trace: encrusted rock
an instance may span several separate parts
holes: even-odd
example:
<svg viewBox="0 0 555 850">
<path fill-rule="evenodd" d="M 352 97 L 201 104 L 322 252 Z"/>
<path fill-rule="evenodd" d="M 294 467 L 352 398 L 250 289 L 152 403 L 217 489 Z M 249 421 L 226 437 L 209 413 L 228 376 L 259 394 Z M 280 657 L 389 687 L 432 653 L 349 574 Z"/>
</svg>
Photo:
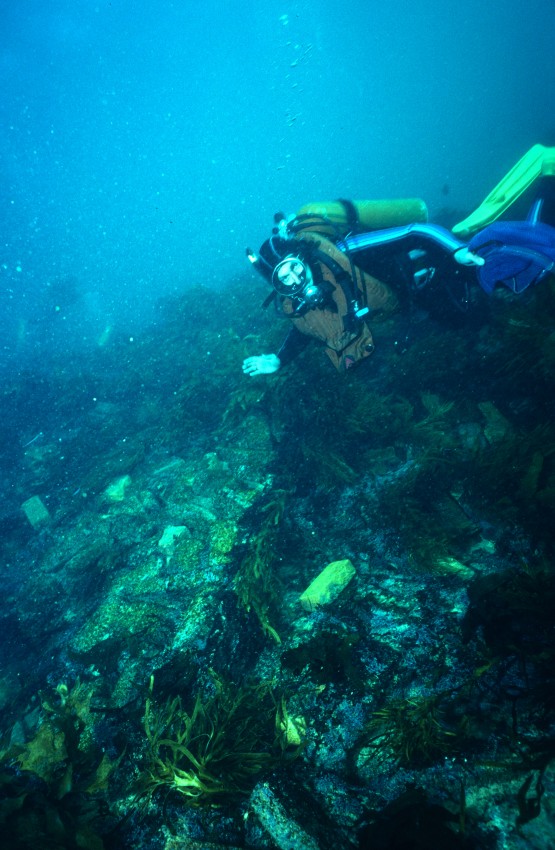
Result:
<svg viewBox="0 0 555 850">
<path fill-rule="evenodd" d="M 343 559 L 329 563 L 311 583 L 307 589 L 300 595 L 300 603 L 304 610 L 311 611 L 315 608 L 333 602 L 350 582 L 356 571 L 350 559 Z"/>
<path fill-rule="evenodd" d="M 131 477 L 128 475 L 124 475 L 111 483 L 104 492 L 105 499 L 110 502 L 120 502 L 124 501 L 127 489 L 131 482 Z"/>
<path fill-rule="evenodd" d="M 290 816 L 284 806 L 267 783 L 259 783 L 253 791 L 249 801 L 250 807 L 255 814 L 263 827 L 279 850 L 319 850 L 318 843 L 294 820 Z"/>
<path fill-rule="evenodd" d="M 172 551 L 176 541 L 181 535 L 188 531 L 187 526 L 181 525 L 170 525 L 165 528 L 161 538 L 158 542 L 158 547 L 159 549 Z"/>
<path fill-rule="evenodd" d="M 50 518 L 49 512 L 39 496 L 34 496 L 22 503 L 21 507 L 26 517 L 33 528 L 37 528 L 49 522 Z"/>
</svg>

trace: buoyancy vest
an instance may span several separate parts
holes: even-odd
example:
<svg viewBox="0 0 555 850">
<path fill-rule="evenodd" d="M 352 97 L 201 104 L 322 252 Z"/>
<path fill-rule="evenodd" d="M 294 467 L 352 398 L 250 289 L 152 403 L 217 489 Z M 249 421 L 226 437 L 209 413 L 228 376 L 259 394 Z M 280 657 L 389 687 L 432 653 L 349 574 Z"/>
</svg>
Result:
<svg viewBox="0 0 555 850">
<path fill-rule="evenodd" d="M 345 371 L 371 354 L 374 349 L 372 333 L 366 321 L 354 315 L 356 308 L 368 307 L 367 317 L 373 320 L 387 317 L 399 308 L 397 297 L 385 284 L 353 265 L 348 257 L 336 247 L 334 243 L 319 233 L 301 232 L 294 237 L 312 248 L 310 263 L 314 273 L 329 291 L 325 303 L 320 306 L 297 313 L 298 302 L 288 296 L 278 296 L 278 303 L 282 313 L 290 319 L 300 332 L 316 339 L 324 344 L 326 353 L 338 371 Z"/>
</svg>

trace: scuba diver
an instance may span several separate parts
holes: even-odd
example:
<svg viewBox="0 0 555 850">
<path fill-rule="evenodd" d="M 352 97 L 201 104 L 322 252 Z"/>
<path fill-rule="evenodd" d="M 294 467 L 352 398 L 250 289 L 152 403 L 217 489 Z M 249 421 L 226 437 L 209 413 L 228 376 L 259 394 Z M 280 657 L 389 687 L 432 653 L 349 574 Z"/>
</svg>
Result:
<svg viewBox="0 0 555 850">
<path fill-rule="evenodd" d="M 474 213 L 450 231 L 438 225 L 428 224 L 426 204 L 418 198 L 389 201 L 341 201 L 307 205 L 291 218 L 277 213 L 272 234 L 257 254 L 247 248 L 248 259 L 273 287 L 263 306 L 273 303 L 278 313 L 291 321 L 291 328 L 278 353 L 246 357 L 242 371 L 251 377 L 272 373 L 291 362 L 313 338 L 320 342 L 337 370 L 344 372 L 370 355 L 375 348 L 370 324 L 382 321 L 412 302 L 415 295 L 427 289 L 434 278 L 443 277 L 442 288 L 462 310 L 468 302 L 468 285 L 476 275 L 483 290 L 490 294 L 500 282 L 517 294 L 548 276 L 554 269 L 555 252 L 555 149 L 536 144 L 495 188 Z M 526 221 L 492 223 L 539 177 L 540 186 Z M 466 242 L 458 236 L 472 237 Z"/>
</svg>

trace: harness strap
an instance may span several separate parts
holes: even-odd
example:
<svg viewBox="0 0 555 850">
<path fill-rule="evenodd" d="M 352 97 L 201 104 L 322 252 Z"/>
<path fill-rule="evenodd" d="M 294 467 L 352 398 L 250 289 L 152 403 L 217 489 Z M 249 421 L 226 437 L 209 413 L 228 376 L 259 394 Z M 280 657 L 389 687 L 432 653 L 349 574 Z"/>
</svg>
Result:
<svg viewBox="0 0 555 850">
<path fill-rule="evenodd" d="M 264 300 L 262 304 L 262 309 L 266 309 L 275 299 L 277 294 L 275 291 L 272 291 Z"/>
<path fill-rule="evenodd" d="M 356 319 L 354 305 L 358 300 L 355 281 L 351 275 L 335 260 L 327 254 L 317 249 L 314 253 L 313 256 L 330 270 L 333 275 L 336 282 L 341 288 L 347 305 L 347 313 L 343 320 L 345 330 L 351 330 L 355 319 Z M 361 298 L 364 298 L 364 289 L 362 286 Z M 352 266 L 354 272 L 357 268 Z"/>
<path fill-rule="evenodd" d="M 287 231 L 292 234 L 295 235 L 309 227 L 318 225 L 323 223 L 334 228 L 335 230 L 335 225 L 325 216 L 313 213 L 305 213 L 300 215 L 296 215 L 295 218 L 287 223 Z"/>
<path fill-rule="evenodd" d="M 349 232 L 358 230 L 359 220 L 357 211 L 354 203 L 350 200 L 339 198 L 337 202 L 343 206 L 345 212 L 347 228 Z"/>
<path fill-rule="evenodd" d="M 342 251 L 348 259 L 350 267 L 350 274 L 343 269 L 340 265 L 327 254 L 320 251 L 315 251 L 314 256 L 331 271 L 343 291 L 348 307 L 348 311 L 352 319 L 356 313 L 352 305 L 360 303 L 362 307 L 366 307 L 366 294 L 363 275 L 362 271 L 353 263 L 348 247 L 341 247 Z M 333 230 L 334 236 L 332 243 L 337 247 L 338 237 L 341 238 L 341 232 L 335 223 L 325 216 L 312 213 L 305 213 L 295 217 L 288 225 L 288 231 L 295 236 L 302 235 L 303 230 L 308 230 L 318 223 L 322 223 Z M 339 202 L 344 208 L 348 227 L 355 230 L 358 225 L 358 215 L 354 202 L 340 198 Z M 349 292 L 344 284 L 345 279 L 352 283 Z"/>
</svg>

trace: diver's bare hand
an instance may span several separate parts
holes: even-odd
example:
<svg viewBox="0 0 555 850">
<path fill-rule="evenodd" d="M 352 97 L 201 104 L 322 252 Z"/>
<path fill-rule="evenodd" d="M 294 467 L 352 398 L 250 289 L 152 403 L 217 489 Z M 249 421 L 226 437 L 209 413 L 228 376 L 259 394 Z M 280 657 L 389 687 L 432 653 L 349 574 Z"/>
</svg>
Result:
<svg viewBox="0 0 555 850">
<path fill-rule="evenodd" d="M 483 258 L 472 252 L 465 246 L 455 251 L 454 258 L 457 263 L 468 266 L 481 266 L 485 264 L 485 260 Z"/>
<path fill-rule="evenodd" d="M 244 373 L 252 377 L 264 374 L 271 374 L 275 372 L 279 369 L 281 364 L 279 358 L 274 354 L 265 355 L 253 356 L 246 358 L 243 362 L 242 368 Z"/>
</svg>

